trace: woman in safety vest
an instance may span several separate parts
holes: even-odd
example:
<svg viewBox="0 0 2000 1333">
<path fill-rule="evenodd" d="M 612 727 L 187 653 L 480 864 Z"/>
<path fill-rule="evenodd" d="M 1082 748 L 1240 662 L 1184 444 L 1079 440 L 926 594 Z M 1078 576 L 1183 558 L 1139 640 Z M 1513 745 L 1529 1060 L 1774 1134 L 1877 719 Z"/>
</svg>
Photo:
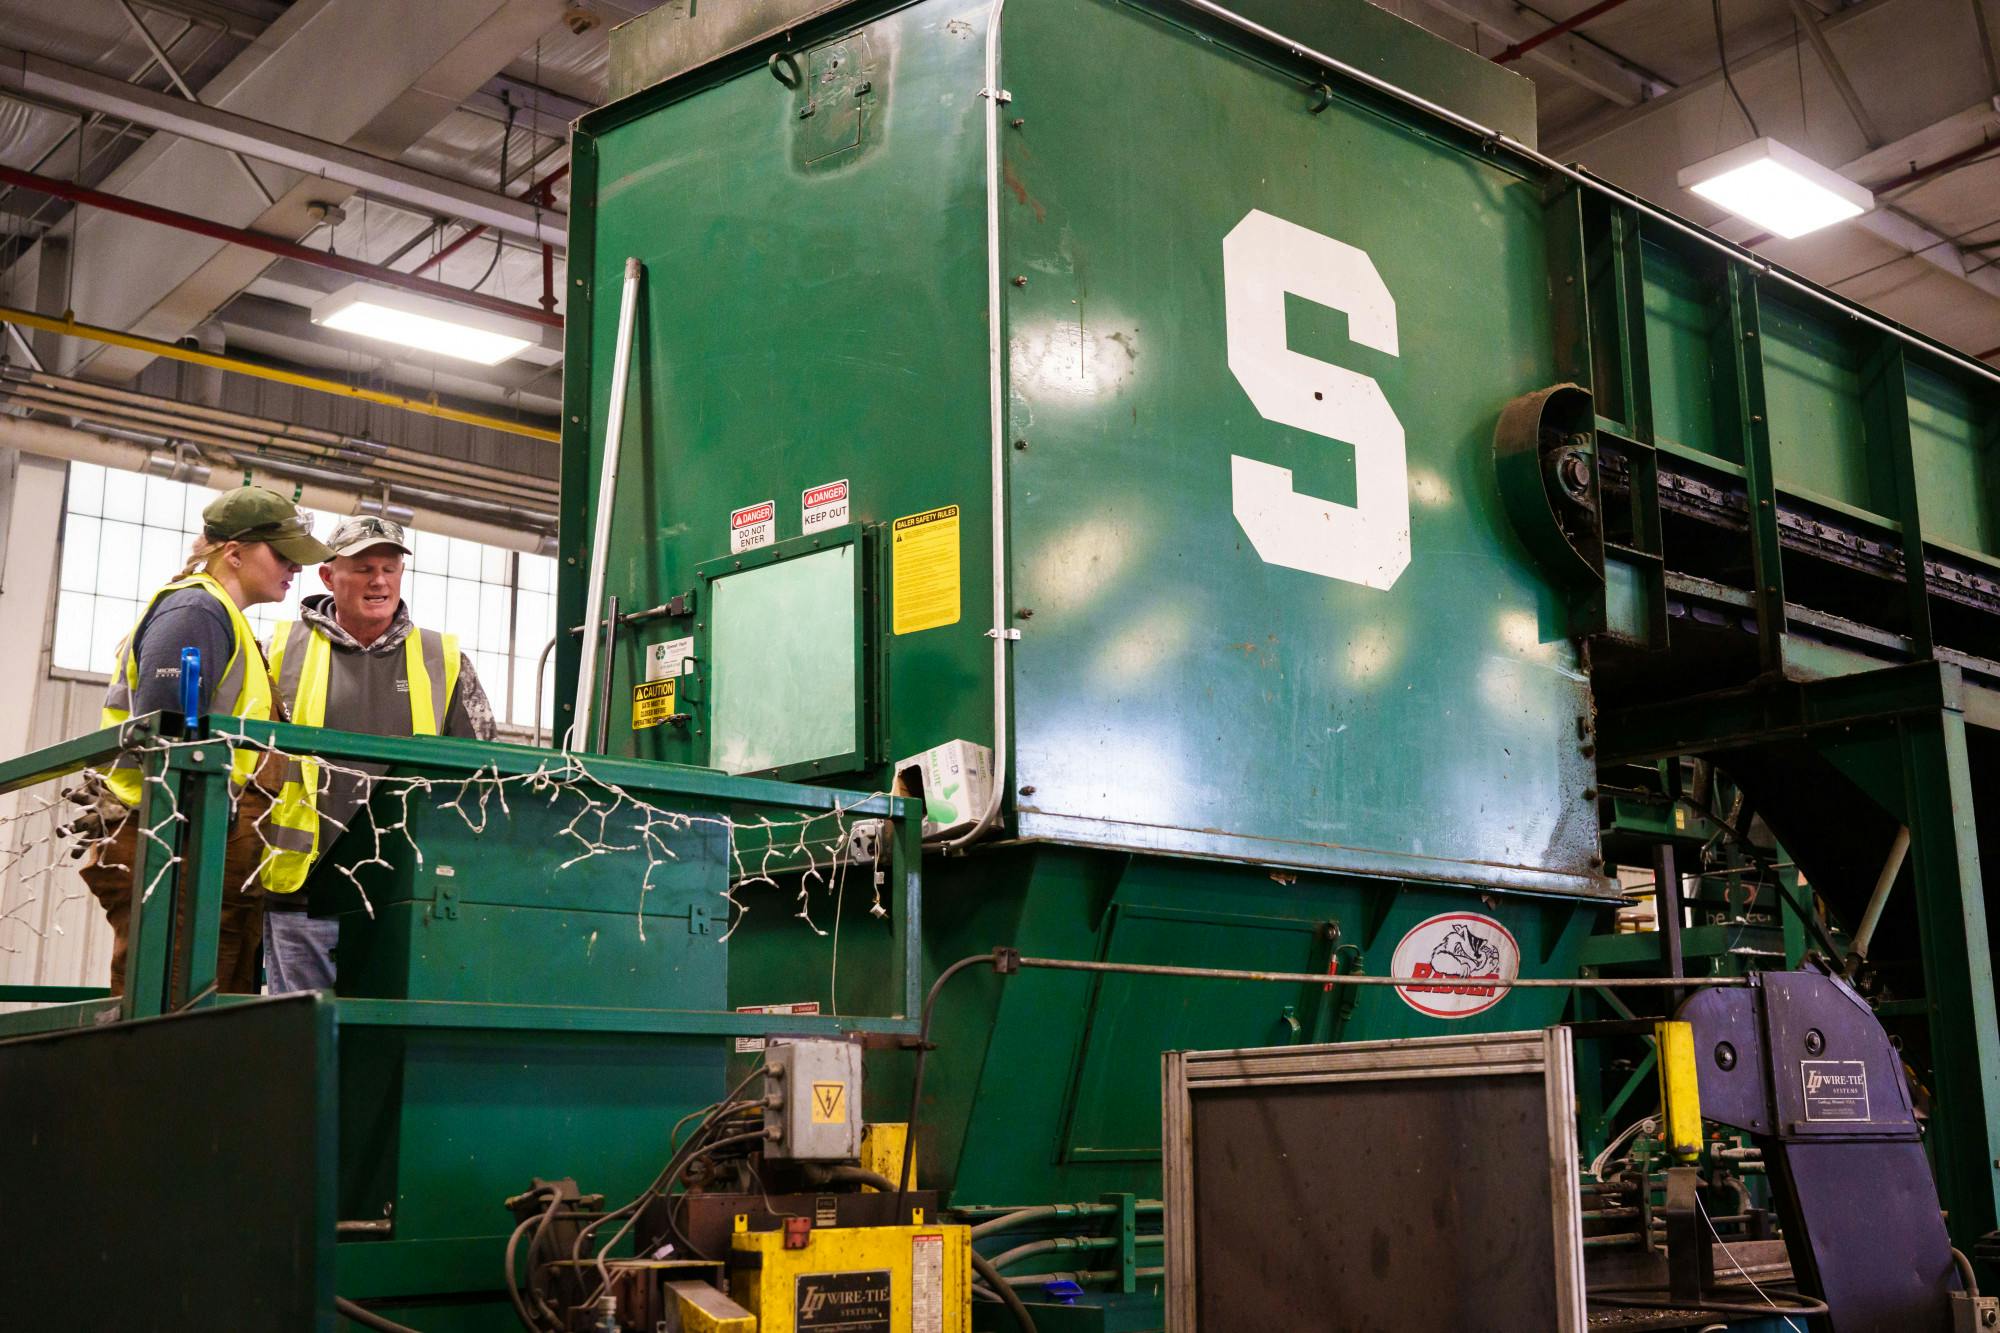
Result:
<svg viewBox="0 0 2000 1333">
<path fill-rule="evenodd" d="M 283 495 L 247 485 L 223 494 L 203 509 L 203 529 L 182 572 L 154 593 L 117 655 L 101 718 L 107 728 L 156 711 L 177 715 L 181 709 L 180 665 L 183 648 L 200 651 L 199 713 L 267 720 L 273 717 L 273 682 L 244 608 L 283 600 L 302 566 L 330 560 L 333 552 L 313 536 L 306 517 Z M 318 821 L 309 800 L 273 803 L 284 774 L 259 771 L 263 753 L 245 745 L 234 751 L 231 778 L 238 808 L 227 846 L 216 984 L 220 992 L 253 993 L 262 921 L 262 890 L 295 891 L 304 878 Z M 112 993 L 123 994 L 128 924 L 133 900 L 139 830 L 136 813 L 145 781 L 136 752 L 121 753 L 94 792 L 94 808 L 74 826 L 97 837 L 81 874 L 113 926 Z"/>
</svg>

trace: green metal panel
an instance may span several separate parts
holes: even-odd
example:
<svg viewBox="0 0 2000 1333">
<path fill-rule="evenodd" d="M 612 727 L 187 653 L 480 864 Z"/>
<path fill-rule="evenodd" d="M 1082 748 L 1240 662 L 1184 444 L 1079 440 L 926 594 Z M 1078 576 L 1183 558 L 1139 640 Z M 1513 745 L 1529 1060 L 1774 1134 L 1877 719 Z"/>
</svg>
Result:
<svg viewBox="0 0 2000 1333">
<path fill-rule="evenodd" d="M 1765 389 L 1769 412 L 1772 461 L 1779 489 L 1825 497 L 1865 511 L 1885 513 L 1887 503 L 1872 472 L 1862 401 L 1862 354 L 1854 337 L 1837 328 L 1829 319 L 1767 296 L 1760 303 Z"/>
<path fill-rule="evenodd" d="M 1907 365 L 1909 429 L 1926 535 L 1987 556 L 2000 555 L 2000 527 L 1996 527 L 1993 462 L 1989 450 L 1994 412 L 1989 405 L 1982 405 L 1966 385 L 1914 359 Z"/>
<path fill-rule="evenodd" d="M 228 1327 L 279 1333 L 333 1333 L 335 1065 L 333 1004 L 323 997 L 301 995 L 0 1043 L 0 1123 L 8 1132 L 8 1173 L 22 1200 L 0 1224 L 11 1274 L 3 1323 L 11 1329 L 52 1329 L 79 1325 L 185 1333 Z"/>
<path fill-rule="evenodd" d="M 1428 1017 L 1387 987 L 1336 989 L 1028 971 L 1001 980 L 978 970 L 956 979 L 938 1010 L 926 1090 L 925 1181 L 948 1189 L 954 1205 L 1085 1198 L 1125 1188 L 1150 1196 L 1158 1189 L 1159 1055 L 1166 1048 L 1207 1049 L 1534 1027 L 1558 1020 L 1568 997 L 1560 991 L 1516 991 L 1486 1011 L 1455 1020 Z M 1343 971 L 1387 976 L 1395 948 L 1412 926 L 1440 912 L 1471 910 L 1499 919 L 1519 942 L 1523 976 L 1574 975 L 1583 938 L 1605 915 L 1599 904 L 1558 897 L 1494 896 L 1489 903 L 1449 890 L 1393 881 L 1317 875 L 1276 876 L 1252 867 L 1112 856 L 1049 847 L 996 853 L 939 873 L 927 944 L 934 967 L 1006 939 L 1025 953 L 1076 958 L 1326 970 L 1335 926 Z M 907 1085 L 884 1060 L 871 1065 L 871 1116 L 898 1118 L 906 1112 Z"/>
<path fill-rule="evenodd" d="M 1323 111 L 1261 58 L 1223 50 L 1141 6 L 1059 0 L 1013 0 L 1004 28 L 1009 111 L 1022 124 L 1005 138 L 1007 271 L 1027 279 L 1009 295 L 1012 434 L 1027 443 L 1011 457 L 1013 603 L 1032 612 L 1014 656 L 1019 825 L 1030 836 L 1497 883 L 1586 889 L 1596 842 L 1590 766 L 1575 743 L 1586 690 L 1562 622 L 1500 507 L 1489 444 L 1499 407 L 1523 388 L 1553 381 L 1539 186 L 1337 96 Z M 1230 370 L 1223 240 L 1255 209 L 1365 252 L 1395 301 L 1398 356 L 1349 342 L 1341 314 L 1294 297 L 1288 318 L 1290 350 L 1373 377 L 1407 436 L 1411 561 L 1385 590 L 1267 563 L 1231 511 L 1232 455 L 1290 468 L 1296 490 L 1340 502 L 1355 491 L 1353 448 L 1263 417 Z M 1129 114 L 1146 89 L 1200 85 L 1203 98 L 1147 99 L 1145 115 Z"/>
<path fill-rule="evenodd" d="M 1539 186 L 1363 103 L 1315 93 L 1271 51 L 1196 31 L 1189 10 L 1091 0 L 1016 0 L 1006 9 L 1003 259 L 1008 285 L 1011 603 L 1022 632 L 1010 691 L 1019 833 L 1044 839 L 1548 890 L 1596 892 L 1589 763 L 1575 742 L 1586 688 L 1563 623 L 1492 495 L 1488 437 L 1501 403 L 1552 375 Z M 936 3 L 847 14 L 650 91 L 583 124 L 594 184 L 578 186 L 591 298 L 573 307 L 571 343 L 592 368 L 566 436 L 566 493 L 581 497 L 595 471 L 613 333 L 610 297 L 628 254 L 647 263 L 607 587 L 629 608 L 690 588 L 695 568 L 729 553 L 731 511 L 774 500 L 779 542 L 801 532 L 800 491 L 847 479 L 855 521 L 871 526 L 942 505 L 961 505 L 958 622 L 903 635 L 883 633 L 896 592 L 891 579 L 863 628 L 882 637 L 882 675 L 874 697 L 891 759 L 957 737 L 991 743 L 982 30 Z M 1264 562 L 1231 512 L 1232 454 L 1292 469 L 1299 489 L 1344 504 L 1357 496 L 1352 446 L 1262 418 L 1231 373 L 1223 295 L 1223 238 L 1255 209 L 1367 252 L 1395 299 L 1401 354 L 1389 357 L 1351 341 L 1341 312 L 1292 294 L 1289 341 L 1296 353 L 1373 377 L 1407 433 L 1413 562 L 1381 591 Z M 645 642 L 714 632 L 712 600 L 690 618 L 628 636 L 616 657 L 612 751 L 703 762 L 725 684 L 704 674 L 689 730 L 629 731 L 624 703 Z M 1307 6 L 1271 4 L 1272 18 L 1370 63 L 1374 29 L 1397 21 L 1359 6 L 1346 29 Z M 1485 64 L 1404 35 L 1379 49 L 1465 71 Z M 563 617 L 576 618 L 582 565 L 565 563 Z M 563 546 L 575 561 L 587 515 L 572 501 Z M 1277 734 L 1231 721 L 1250 713 L 1284 720 Z M 1465 74 L 1468 88 L 1514 87 L 1490 71 Z M 1152 90 L 1198 84 L 1204 99 L 1158 98 Z"/>
<path fill-rule="evenodd" d="M 1716 432 L 1713 374 L 1713 343 L 1717 321 L 1715 263 L 1648 243 L 1643 249 L 1644 277 L 1642 296 L 1645 309 L 1644 350 L 1649 368 L 1654 431 L 1658 439 L 1740 463 L 1736 435 Z"/>
<path fill-rule="evenodd" d="M 915 747 L 990 731 L 982 626 L 992 623 L 977 560 L 989 543 L 985 508 L 968 503 L 987 491 L 980 31 L 954 9 L 931 3 L 896 9 L 867 27 L 878 133 L 823 162 L 804 146 L 821 114 L 800 118 L 799 93 L 768 72 L 762 50 L 597 113 L 577 137 L 588 177 L 578 183 L 571 270 L 589 287 L 570 308 L 561 623 L 578 624 L 589 522 L 581 499 L 593 490 L 624 258 L 635 254 L 647 264 L 607 585 L 626 607 L 651 606 L 695 586 L 697 566 L 730 553 L 730 511 L 773 500 L 778 541 L 801 536 L 801 492 L 834 479 L 850 482 L 852 521 L 875 525 L 951 502 L 966 503 L 961 540 L 967 582 L 960 624 L 886 642 L 888 731 Z M 709 629 L 701 613 L 625 635 L 613 669 L 612 752 L 703 763 L 708 747 L 700 708 L 690 729 L 629 730 L 629 694 L 645 645 Z M 803 54 L 853 30 L 852 23 L 814 28 L 796 44 Z M 573 694 L 575 647 L 566 644 L 558 657 L 559 700 Z"/>
</svg>

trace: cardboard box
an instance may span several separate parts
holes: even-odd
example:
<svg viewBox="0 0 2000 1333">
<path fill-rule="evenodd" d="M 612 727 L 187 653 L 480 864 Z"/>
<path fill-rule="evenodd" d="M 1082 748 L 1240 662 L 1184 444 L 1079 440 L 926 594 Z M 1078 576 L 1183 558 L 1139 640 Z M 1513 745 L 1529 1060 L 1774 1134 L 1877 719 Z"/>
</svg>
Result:
<svg viewBox="0 0 2000 1333">
<path fill-rule="evenodd" d="M 976 825 L 992 797 L 994 777 L 992 749 L 957 738 L 900 761 L 895 766 L 894 794 L 913 797 L 921 794 L 925 803 L 924 836 L 928 838 L 957 836 Z"/>
</svg>

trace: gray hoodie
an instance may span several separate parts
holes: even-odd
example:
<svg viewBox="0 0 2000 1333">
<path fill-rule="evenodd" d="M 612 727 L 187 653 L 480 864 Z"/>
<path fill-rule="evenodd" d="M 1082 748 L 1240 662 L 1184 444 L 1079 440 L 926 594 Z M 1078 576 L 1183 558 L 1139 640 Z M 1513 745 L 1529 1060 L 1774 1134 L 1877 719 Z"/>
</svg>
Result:
<svg viewBox="0 0 2000 1333">
<path fill-rule="evenodd" d="M 299 617 L 327 640 L 332 650 L 324 726 L 362 734 L 410 736 L 411 732 L 405 641 L 417 628 L 401 601 L 387 632 L 365 647 L 337 623 L 331 596 L 319 593 L 302 599 Z M 489 740 L 495 735 L 494 714 L 468 654 L 463 654 L 456 688 L 448 704 L 443 729 L 444 735 Z M 325 858 L 347 825 L 351 825 L 368 794 L 366 780 L 347 772 L 329 773 L 319 800 L 321 857 Z M 267 895 L 267 907 L 304 907 L 303 895 Z M 341 767 L 381 774 L 386 766 L 343 760 Z"/>
</svg>

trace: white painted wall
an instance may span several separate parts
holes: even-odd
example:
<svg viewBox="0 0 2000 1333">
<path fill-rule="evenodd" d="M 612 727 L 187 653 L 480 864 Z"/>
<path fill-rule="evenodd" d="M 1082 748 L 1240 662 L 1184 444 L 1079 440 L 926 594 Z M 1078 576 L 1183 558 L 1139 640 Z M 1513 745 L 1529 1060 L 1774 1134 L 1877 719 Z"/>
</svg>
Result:
<svg viewBox="0 0 2000 1333">
<path fill-rule="evenodd" d="M 12 757 L 95 728 L 103 695 L 102 682 L 52 677 L 48 667 L 67 464 L 23 455 L 10 477 L 0 473 L 9 518 L 4 567 L 0 567 L 0 755 Z M 59 784 L 52 782 L 0 799 L 0 873 L 0 984 L 106 985 L 112 937 L 95 902 L 52 838 L 59 811 L 40 809 L 56 796 Z"/>
</svg>

